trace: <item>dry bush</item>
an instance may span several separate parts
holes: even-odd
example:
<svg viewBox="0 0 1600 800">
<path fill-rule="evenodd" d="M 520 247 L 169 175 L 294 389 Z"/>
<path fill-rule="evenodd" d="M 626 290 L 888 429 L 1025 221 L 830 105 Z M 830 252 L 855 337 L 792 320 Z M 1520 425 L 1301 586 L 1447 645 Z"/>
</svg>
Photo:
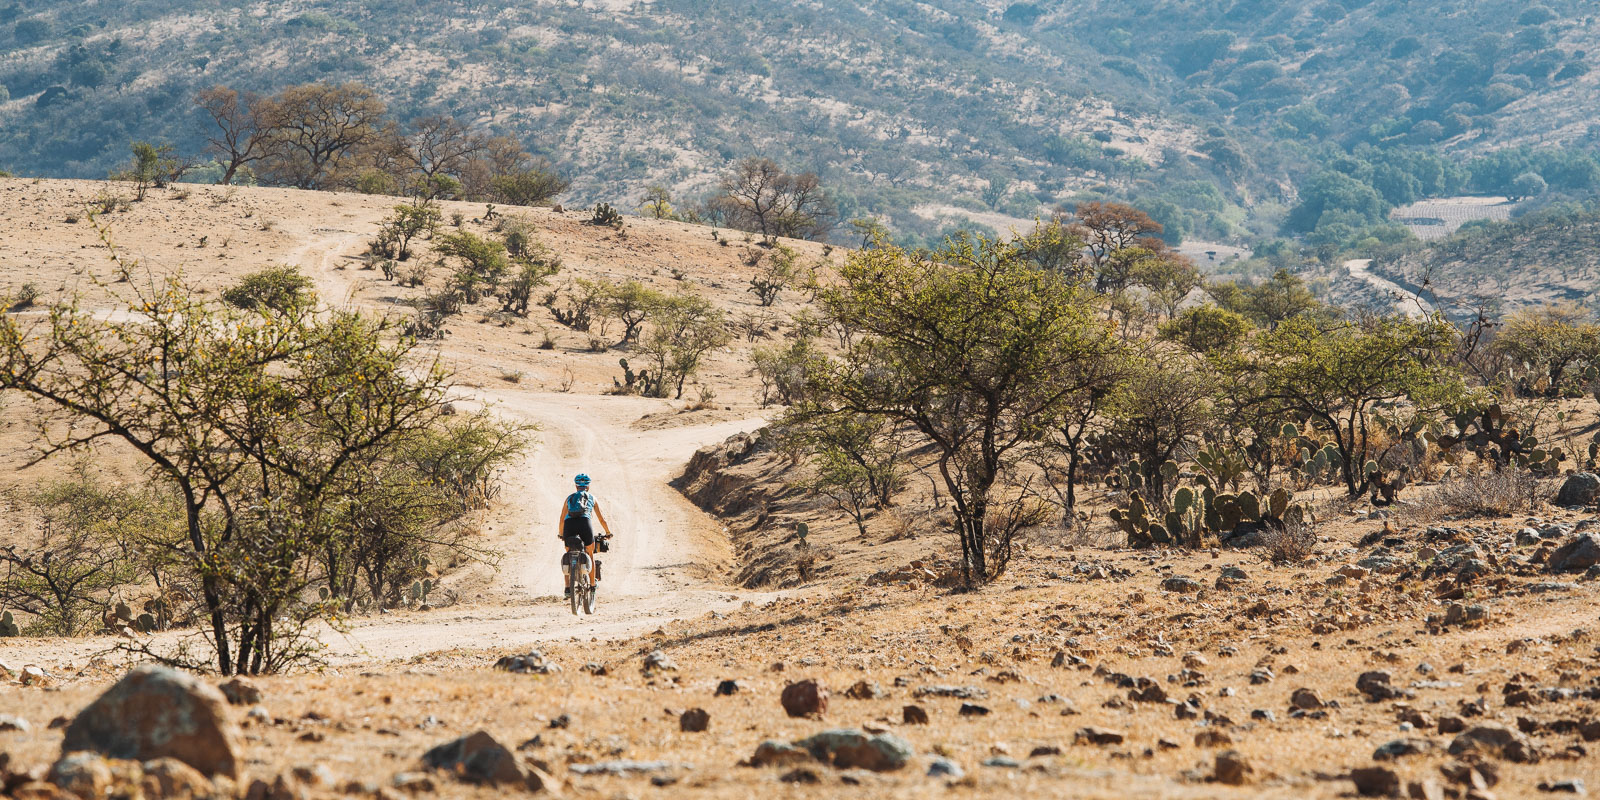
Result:
<svg viewBox="0 0 1600 800">
<path fill-rule="evenodd" d="M 1437 506 L 1439 513 L 1462 516 L 1507 516 L 1535 511 L 1549 499 L 1549 491 L 1541 485 L 1539 478 L 1529 471 L 1509 467 L 1491 472 L 1458 474 L 1441 482 L 1429 499 L 1429 503 Z"/>
<path fill-rule="evenodd" d="M 1285 519 L 1281 527 L 1268 525 L 1261 533 L 1261 540 L 1267 556 L 1273 564 L 1296 564 L 1304 561 L 1316 553 L 1317 537 L 1314 521 L 1307 519 Z"/>
</svg>

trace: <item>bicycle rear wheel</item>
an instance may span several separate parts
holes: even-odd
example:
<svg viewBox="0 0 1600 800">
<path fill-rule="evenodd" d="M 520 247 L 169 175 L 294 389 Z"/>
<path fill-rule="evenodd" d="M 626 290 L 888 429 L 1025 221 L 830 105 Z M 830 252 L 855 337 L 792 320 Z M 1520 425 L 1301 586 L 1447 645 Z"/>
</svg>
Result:
<svg viewBox="0 0 1600 800">
<path fill-rule="evenodd" d="M 581 598 L 585 589 L 582 579 L 587 576 L 582 575 L 581 559 L 575 558 L 570 559 L 568 576 L 570 589 L 569 596 L 571 611 L 574 615 L 580 615 Z"/>
<path fill-rule="evenodd" d="M 591 584 L 586 586 L 584 594 L 584 607 L 585 613 L 592 615 L 595 613 L 596 589 L 594 585 Z"/>
</svg>

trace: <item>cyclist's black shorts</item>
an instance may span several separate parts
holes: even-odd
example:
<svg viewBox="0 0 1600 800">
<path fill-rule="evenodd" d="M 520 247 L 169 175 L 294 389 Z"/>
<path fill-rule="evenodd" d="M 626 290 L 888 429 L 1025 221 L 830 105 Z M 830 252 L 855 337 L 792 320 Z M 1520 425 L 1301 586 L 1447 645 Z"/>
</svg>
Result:
<svg viewBox="0 0 1600 800">
<path fill-rule="evenodd" d="M 580 545 L 586 548 L 594 545 L 596 540 L 589 518 L 584 517 L 570 516 L 565 519 L 563 526 L 563 539 L 568 550 Z"/>
</svg>

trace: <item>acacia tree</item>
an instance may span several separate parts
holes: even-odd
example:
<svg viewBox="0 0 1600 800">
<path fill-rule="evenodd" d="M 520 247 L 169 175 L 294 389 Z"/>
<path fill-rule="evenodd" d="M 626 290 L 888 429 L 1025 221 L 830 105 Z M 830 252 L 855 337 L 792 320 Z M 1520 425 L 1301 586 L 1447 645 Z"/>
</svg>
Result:
<svg viewBox="0 0 1600 800">
<path fill-rule="evenodd" d="M 1529 369 L 1543 374 L 1536 382 L 1545 382 L 1544 391 L 1553 397 L 1562 390 L 1562 382 L 1569 369 L 1575 365 L 1600 359 L 1600 325 L 1595 324 L 1590 310 L 1572 303 L 1557 303 L 1535 308 L 1521 309 L 1507 316 L 1492 344 L 1494 350 Z"/>
<path fill-rule="evenodd" d="M 808 415 L 869 414 L 914 428 L 939 452 L 938 471 L 952 499 L 952 513 L 963 556 L 963 575 L 969 587 L 991 580 L 1003 570 L 1020 517 L 1001 513 L 999 525 L 991 525 L 1003 479 L 1028 448 L 1046 438 L 1074 396 L 1089 388 L 1089 374 L 1079 368 L 1087 361 L 1105 357 L 1116 348 L 1110 330 L 1096 318 L 1090 298 L 1063 275 L 1033 268 L 1020 249 L 1004 242 L 960 237 L 936 253 L 912 253 L 887 243 L 852 254 L 840 270 L 841 285 L 824 290 L 819 296 L 829 315 L 845 320 L 859 336 L 841 359 L 827 364 L 801 410 Z"/>
<path fill-rule="evenodd" d="M 444 411 L 445 376 L 436 365 L 415 363 L 411 342 L 383 323 L 353 312 L 318 312 L 309 304 L 254 311 L 197 299 L 175 278 L 127 296 L 128 318 L 105 319 L 71 301 L 55 305 L 44 320 L 0 313 L 0 389 L 20 392 L 60 411 L 65 426 L 41 425 L 42 457 L 108 440 L 120 442 L 147 461 L 155 478 L 181 498 L 183 520 L 177 555 L 208 624 L 203 633 L 214 655 L 211 661 L 222 674 L 275 671 L 314 656 L 310 625 L 327 614 L 328 606 L 306 598 L 315 576 L 306 554 L 321 552 L 335 529 L 333 508 L 352 499 L 339 492 L 350 472 L 402 438 L 434 425 Z"/>
<path fill-rule="evenodd" d="M 210 116 L 216 128 L 207 139 L 210 147 L 224 167 L 224 173 L 217 182 L 222 185 L 231 185 L 239 170 L 270 155 L 268 130 L 262 126 L 256 110 L 261 98 L 251 93 L 242 95 L 234 90 L 220 85 L 198 92 L 195 103 Z"/>
<path fill-rule="evenodd" d="M 1233 381 L 1226 394 L 1246 413 L 1285 420 L 1310 420 L 1329 435 L 1340 456 L 1342 478 L 1350 497 L 1360 496 L 1370 485 L 1365 463 L 1373 456 L 1372 431 L 1377 407 L 1388 406 L 1395 418 L 1425 419 L 1429 414 L 1458 406 L 1468 393 L 1459 373 L 1448 364 L 1456 339 L 1449 323 L 1437 316 L 1423 320 L 1389 317 L 1323 322 L 1304 315 L 1285 319 L 1274 329 L 1255 336 L 1246 352 L 1230 358 Z"/>
<path fill-rule="evenodd" d="M 414 120 L 410 125 L 410 132 L 404 138 L 405 146 L 403 151 L 412 175 L 408 192 L 430 200 L 441 195 L 450 193 L 452 186 L 459 187 L 460 182 L 457 176 L 464 171 L 471 159 L 487 147 L 487 138 L 451 116 L 435 115 Z"/>
<path fill-rule="evenodd" d="M 1106 437 L 1116 451 L 1137 458 L 1143 485 L 1149 487 L 1147 500 L 1164 509 L 1170 485 L 1161 467 L 1168 461 L 1180 458 L 1185 447 L 1198 440 L 1214 419 L 1215 378 L 1204 362 L 1185 353 L 1168 351 L 1157 347 L 1130 359 L 1127 370 L 1105 410 L 1110 423 Z"/>
<path fill-rule="evenodd" d="M 819 238 L 831 228 L 835 214 L 834 208 L 815 173 L 788 173 L 769 158 L 746 158 L 723 178 L 712 204 L 730 227 L 759 232 L 765 237 Z"/>
<path fill-rule="evenodd" d="M 354 83 L 338 84 L 307 84 L 288 87 L 274 97 L 256 103 L 259 124 L 270 132 L 271 155 L 263 165 L 279 182 L 298 188 L 324 188 L 344 161 L 379 134 L 383 127 L 385 106 L 370 88 Z"/>
<path fill-rule="evenodd" d="M 670 295 L 660 303 L 652 316 L 650 329 L 639 345 L 641 352 L 654 369 L 651 385 L 645 388 L 648 396 L 663 397 L 671 390 L 674 398 L 681 398 L 687 379 L 695 373 L 708 353 L 727 344 L 732 338 L 727 328 L 725 313 L 700 295 Z"/>
</svg>

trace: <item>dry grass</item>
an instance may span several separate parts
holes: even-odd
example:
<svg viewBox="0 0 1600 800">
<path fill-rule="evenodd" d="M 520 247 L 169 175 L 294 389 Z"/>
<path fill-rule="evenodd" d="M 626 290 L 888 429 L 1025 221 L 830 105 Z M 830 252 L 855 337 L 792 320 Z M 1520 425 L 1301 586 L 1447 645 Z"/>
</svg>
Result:
<svg viewBox="0 0 1600 800">
<path fill-rule="evenodd" d="M 1479 473 L 1462 473 L 1441 481 L 1426 502 L 1436 503 L 1443 514 L 1457 516 L 1511 516 L 1533 512 L 1544 506 L 1551 496 L 1550 491 L 1537 476 L 1525 470 L 1509 467 L 1503 469 Z"/>
</svg>

